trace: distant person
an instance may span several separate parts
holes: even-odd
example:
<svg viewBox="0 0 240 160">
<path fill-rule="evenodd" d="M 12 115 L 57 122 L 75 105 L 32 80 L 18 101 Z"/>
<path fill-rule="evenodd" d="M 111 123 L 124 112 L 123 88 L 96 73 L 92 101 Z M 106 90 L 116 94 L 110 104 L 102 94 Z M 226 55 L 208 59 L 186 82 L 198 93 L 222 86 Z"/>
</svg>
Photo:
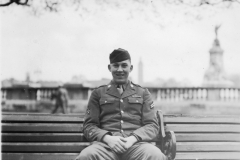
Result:
<svg viewBox="0 0 240 160">
<path fill-rule="evenodd" d="M 62 113 L 65 114 L 69 113 L 68 112 L 67 109 L 68 111 L 68 95 L 67 90 L 62 86 L 64 85 L 59 85 L 57 91 L 53 94 L 51 98 L 53 100 L 54 98 L 55 102 L 55 107 L 53 111 L 52 110 L 52 114 L 56 113 L 59 107 L 62 109 Z"/>
<path fill-rule="evenodd" d="M 158 135 L 159 125 L 157 120 L 155 107 L 150 93 L 147 89 L 135 84 L 128 79 L 129 74 L 133 69 L 131 62 L 130 54 L 125 49 L 115 49 L 110 55 L 110 64 L 107 66 L 112 75 L 112 80 L 108 85 L 104 85 L 99 87 L 93 91 L 89 100 L 83 124 L 83 131 L 84 135 L 88 141 L 92 142 L 91 145 L 84 149 L 82 151 L 76 159 L 79 160 L 173 160 L 171 153 L 164 155 L 159 148 L 149 142 Z"/>
</svg>

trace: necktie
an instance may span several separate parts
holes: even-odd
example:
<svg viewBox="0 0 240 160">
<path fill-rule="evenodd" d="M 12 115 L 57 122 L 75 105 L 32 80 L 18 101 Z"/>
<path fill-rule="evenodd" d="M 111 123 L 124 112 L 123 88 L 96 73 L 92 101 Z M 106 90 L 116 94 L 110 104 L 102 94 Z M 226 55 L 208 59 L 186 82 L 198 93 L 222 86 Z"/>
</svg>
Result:
<svg viewBox="0 0 240 160">
<path fill-rule="evenodd" d="M 121 96 L 123 92 L 123 88 L 122 85 L 118 85 L 117 88 L 117 89 L 119 92 Z"/>
</svg>

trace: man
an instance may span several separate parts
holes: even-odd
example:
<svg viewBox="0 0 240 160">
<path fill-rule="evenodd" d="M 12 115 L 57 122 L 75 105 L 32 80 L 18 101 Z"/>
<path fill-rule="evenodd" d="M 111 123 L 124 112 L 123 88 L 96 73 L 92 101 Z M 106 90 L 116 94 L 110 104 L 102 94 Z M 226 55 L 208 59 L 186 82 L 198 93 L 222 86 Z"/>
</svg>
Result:
<svg viewBox="0 0 240 160">
<path fill-rule="evenodd" d="M 62 109 L 63 114 L 67 114 L 68 112 L 67 113 L 68 99 L 68 94 L 66 89 L 62 87 L 64 86 L 61 83 L 59 86 L 58 84 L 58 89 L 55 94 L 53 94 L 51 98 L 52 100 L 55 99 L 55 107 L 53 111 L 52 110 L 52 114 L 56 113 L 59 107 Z"/>
<path fill-rule="evenodd" d="M 148 90 L 143 88 L 140 86 L 133 83 L 128 80 L 129 73 L 133 70 L 133 66 L 131 64 L 131 59 L 128 51 L 121 49 L 116 49 L 110 55 L 110 63 L 107 67 L 112 74 L 113 80 L 107 85 L 101 86 L 93 91 L 89 101 L 87 110 L 85 116 L 83 127 L 84 136 L 93 143 L 83 150 L 76 159 L 81 160 L 121 160 L 119 159 L 128 160 L 164 160 L 169 159 L 157 147 L 148 142 L 157 136 L 159 127 L 156 116 L 156 110 L 155 112 L 153 101 Z"/>
</svg>

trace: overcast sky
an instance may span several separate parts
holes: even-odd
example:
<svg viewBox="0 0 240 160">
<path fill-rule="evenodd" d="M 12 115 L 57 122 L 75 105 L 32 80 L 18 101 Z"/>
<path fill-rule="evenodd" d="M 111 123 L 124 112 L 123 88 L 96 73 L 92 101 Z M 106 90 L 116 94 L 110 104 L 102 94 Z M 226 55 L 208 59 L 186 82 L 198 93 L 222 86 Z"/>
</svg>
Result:
<svg viewBox="0 0 240 160">
<path fill-rule="evenodd" d="M 39 78 L 42 80 L 70 81 L 74 75 L 83 75 L 90 80 L 96 80 L 104 77 L 112 78 L 107 68 L 109 61 L 109 55 L 114 49 L 121 48 L 128 50 L 131 55 L 134 69 L 131 75 L 132 79 L 137 83 L 138 63 L 141 57 L 144 66 L 144 81 L 152 81 L 158 78 L 168 79 L 173 78 L 180 81 L 184 79 L 190 80 L 193 85 L 201 85 L 204 74 L 209 65 L 209 50 L 212 46 L 215 37 L 214 28 L 216 24 L 221 24 L 219 31 L 219 38 L 221 46 L 224 51 L 224 65 L 225 71 L 229 74 L 240 74 L 240 4 L 230 9 L 217 10 L 213 12 L 208 10 L 200 11 L 200 20 L 196 20 L 191 15 L 176 11 L 176 8 L 170 8 L 159 5 L 157 9 L 161 10 L 160 15 L 153 16 L 151 6 L 146 5 L 143 11 L 135 12 L 131 12 L 132 7 L 131 3 L 121 8 L 107 7 L 97 12 L 99 5 L 89 1 L 84 4 L 91 7 L 90 13 L 84 12 L 85 13 L 78 12 L 71 8 L 66 8 L 58 13 L 45 13 L 40 16 L 34 16 L 20 6 L 11 7 L 10 11 L 5 8 L 1 10 L 1 19 L 0 23 L 1 31 L 0 49 L 1 53 L 1 80 L 12 77 L 23 81 L 28 71 L 33 79 L 36 78 L 36 71 L 41 71 Z"/>
</svg>

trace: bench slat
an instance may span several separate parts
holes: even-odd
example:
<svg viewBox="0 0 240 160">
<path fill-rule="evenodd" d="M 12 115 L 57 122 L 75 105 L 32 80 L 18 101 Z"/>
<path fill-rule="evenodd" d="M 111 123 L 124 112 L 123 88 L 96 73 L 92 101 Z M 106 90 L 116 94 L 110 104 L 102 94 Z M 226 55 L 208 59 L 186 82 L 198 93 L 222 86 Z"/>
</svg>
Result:
<svg viewBox="0 0 240 160">
<path fill-rule="evenodd" d="M 23 152 L 27 152 L 32 153 L 30 152 L 39 153 L 52 153 L 50 152 L 59 153 L 64 153 L 68 152 L 73 153 L 78 153 L 89 145 L 91 143 L 87 142 L 89 143 L 2 143 L 2 152 L 14 152 L 18 153 Z"/>
<path fill-rule="evenodd" d="M 80 154 L 78 153 L 2 153 L 2 159 L 5 160 L 73 160 Z"/>
<path fill-rule="evenodd" d="M 240 149 L 240 143 L 238 142 L 178 142 L 177 145 L 177 152 L 181 151 L 188 152 L 192 152 L 213 151 L 224 151 L 222 152 L 231 151 L 235 152 L 238 151 L 239 153 Z"/>
<path fill-rule="evenodd" d="M 180 123 L 194 124 L 198 123 L 203 124 L 236 124 L 240 124 L 240 120 L 239 116 L 233 115 L 229 116 L 219 115 L 206 115 L 202 116 L 198 115 L 197 116 L 191 115 L 164 115 L 164 122 L 169 123 L 179 124 Z"/>
<path fill-rule="evenodd" d="M 88 142 L 87 140 L 82 133 L 2 133 L 2 142 Z M 152 142 L 156 142 L 160 140 L 156 138 L 151 141 Z"/>
<path fill-rule="evenodd" d="M 58 122 L 65 123 L 72 123 L 77 122 L 82 123 L 83 121 L 83 116 L 79 117 L 68 115 L 64 116 L 54 115 L 48 115 L 50 114 L 44 115 L 30 115 L 32 114 L 26 115 L 19 115 L 15 114 L 13 115 L 2 115 L 2 122 L 34 122 L 34 123 L 39 122 L 43 123 L 44 122 L 48 123 L 51 122 L 51 123 L 55 122 L 60 123 Z"/>
<path fill-rule="evenodd" d="M 206 142 L 218 142 L 216 141 L 224 142 L 228 141 L 233 142 L 240 142 L 240 134 L 238 133 L 233 134 L 227 133 L 224 134 L 220 133 L 204 133 L 200 134 L 194 133 L 175 133 L 177 142 L 189 142 L 193 141 Z"/>
<path fill-rule="evenodd" d="M 86 146 L 91 143 L 13 143 L 2 143 L 2 151 L 5 152 L 40 152 L 38 153 L 45 152 L 75 152 L 75 153 L 79 152 L 86 147 Z M 231 151 L 233 152 L 240 151 L 240 143 L 234 142 L 178 142 L 177 145 L 177 152 L 191 152 L 214 151 L 212 152 L 219 151 L 224 151 L 222 152 Z"/>
<path fill-rule="evenodd" d="M 2 121 L 5 122 L 5 121 L 12 122 L 39 122 L 58 122 L 60 121 L 64 123 L 65 122 L 78 122 L 82 123 L 84 115 L 82 114 L 77 115 L 75 114 L 70 114 L 60 115 L 54 114 L 56 115 L 47 114 L 43 114 L 39 115 L 35 114 L 5 114 L 3 115 L 2 116 Z M 172 123 L 176 124 L 181 123 L 185 123 L 189 124 L 190 123 L 196 123 L 205 124 L 203 123 L 210 124 L 216 123 L 225 124 L 240 124 L 240 120 L 239 116 L 231 115 L 231 117 L 227 116 L 210 115 L 202 116 L 196 115 L 198 116 L 190 115 L 164 115 L 164 122 L 167 123 Z"/>
<path fill-rule="evenodd" d="M 82 133 L 2 133 L 2 142 L 87 142 Z M 188 133 L 176 133 L 176 136 L 177 142 L 227 142 L 225 141 L 232 142 L 240 142 L 240 134 L 236 133 L 237 134 L 225 134 L 217 133 L 219 134 L 209 133 L 204 133 L 200 134 Z"/>
<path fill-rule="evenodd" d="M 7 160 L 15 160 L 19 159 L 30 160 L 73 160 L 77 157 L 79 153 L 2 153 L 2 159 Z M 219 160 L 227 160 L 225 159 L 232 160 L 240 160 L 240 153 L 234 152 L 188 152 L 190 153 L 182 152 L 178 152 L 175 159 L 177 160 L 181 160 L 185 159 L 185 160 L 189 159 L 193 160 L 200 159 Z"/>
<path fill-rule="evenodd" d="M 172 131 L 171 130 L 175 132 L 201 132 L 199 133 L 206 132 L 221 132 L 230 133 L 234 132 L 239 133 L 240 131 L 240 125 L 235 125 L 217 124 L 207 124 L 209 125 L 203 124 L 180 124 L 182 125 L 174 124 L 169 124 L 164 128 L 168 131 Z"/>
<path fill-rule="evenodd" d="M 72 123 L 66 124 L 58 123 L 50 124 L 52 123 L 47 124 L 41 123 L 43 124 L 37 123 L 38 124 L 30 123 L 2 123 L 2 132 L 81 132 L 82 130 L 82 124 L 76 124 Z"/>
<path fill-rule="evenodd" d="M 50 113 L 43 113 L 33 112 L 29 113 L 15 112 L 2 112 L 3 115 L 12 116 L 21 116 L 19 115 L 24 116 L 53 116 L 68 117 L 82 117 L 86 114 L 84 113 L 70 113 L 66 114 L 58 113 L 54 114 Z"/>
<path fill-rule="evenodd" d="M 238 152 L 178 152 L 175 159 L 178 160 L 185 160 L 189 159 L 194 160 L 202 159 L 213 160 L 240 160 L 240 153 Z"/>
<path fill-rule="evenodd" d="M 2 133 L 2 142 L 88 142 L 82 133 Z"/>
<path fill-rule="evenodd" d="M 23 132 L 81 132 L 82 130 L 82 124 L 72 123 L 67 124 L 55 123 L 41 123 L 36 123 L 38 124 L 30 123 L 2 123 L 2 131 L 5 132 L 18 132 L 16 131 Z M 216 124 L 210 125 L 192 124 L 183 124 L 179 125 L 175 124 L 168 124 L 165 128 L 166 131 L 183 132 L 220 132 L 231 133 L 233 132 L 240 133 L 240 125 L 230 125 Z"/>
</svg>

